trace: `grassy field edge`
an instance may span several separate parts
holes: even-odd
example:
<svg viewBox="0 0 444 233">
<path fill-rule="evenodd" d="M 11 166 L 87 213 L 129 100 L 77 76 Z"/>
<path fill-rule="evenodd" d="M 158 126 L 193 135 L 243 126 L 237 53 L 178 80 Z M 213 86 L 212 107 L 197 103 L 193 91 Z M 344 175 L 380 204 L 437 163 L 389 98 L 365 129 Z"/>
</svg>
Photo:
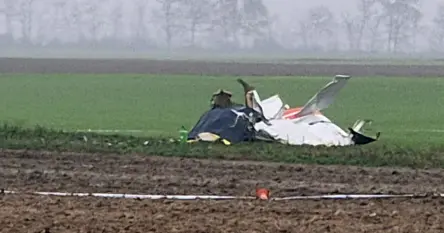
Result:
<svg viewBox="0 0 444 233">
<path fill-rule="evenodd" d="M 160 137 L 138 137 L 127 135 L 112 135 L 84 132 L 66 132 L 37 126 L 33 128 L 25 128 L 13 125 L 3 124 L 0 129 L 0 149 L 41 150 L 59 152 L 118 153 L 123 155 L 135 153 L 145 155 L 168 156 L 194 158 L 262 161 L 292 163 L 332 165 L 351 165 L 377 167 L 384 166 L 422 168 L 444 168 L 444 146 L 404 147 L 390 146 L 376 142 L 372 144 L 361 146 L 333 147 L 292 146 L 275 143 L 255 142 L 247 142 L 235 145 L 227 146 L 220 144 L 199 143 L 195 144 L 181 144 L 172 138 Z"/>
</svg>

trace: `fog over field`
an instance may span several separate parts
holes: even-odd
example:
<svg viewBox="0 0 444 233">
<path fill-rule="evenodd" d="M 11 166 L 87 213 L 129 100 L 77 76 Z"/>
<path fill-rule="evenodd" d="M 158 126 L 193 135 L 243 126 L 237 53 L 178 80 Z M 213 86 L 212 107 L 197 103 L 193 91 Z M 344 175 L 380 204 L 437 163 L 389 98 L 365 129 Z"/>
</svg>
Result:
<svg viewBox="0 0 444 233">
<path fill-rule="evenodd" d="M 313 55 L 331 54 L 366 55 L 406 55 L 440 57 L 444 54 L 444 2 L 437 0 L 315 0 L 308 1 L 296 0 L 54 0 L 0 0 L 0 45 L 1 57 L 15 52 L 23 54 L 43 48 L 55 51 L 65 51 L 72 50 L 89 52 L 98 51 L 132 52 L 155 51 L 162 53 L 175 53 L 180 52 L 186 54 L 207 53 L 233 53 L 278 54 L 289 56 L 296 54 Z"/>
</svg>

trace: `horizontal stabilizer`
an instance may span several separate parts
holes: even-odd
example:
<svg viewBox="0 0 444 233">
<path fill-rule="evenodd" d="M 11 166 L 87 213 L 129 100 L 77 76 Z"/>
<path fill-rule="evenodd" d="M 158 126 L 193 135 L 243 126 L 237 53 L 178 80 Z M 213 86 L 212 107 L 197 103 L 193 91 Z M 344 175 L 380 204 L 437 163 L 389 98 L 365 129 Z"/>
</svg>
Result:
<svg viewBox="0 0 444 233">
<path fill-rule="evenodd" d="M 366 124 L 370 124 L 373 122 L 370 120 L 357 120 L 352 127 L 353 130 L 357 132 L 360 132 L 364 125 Z"/>
<path fill-rule="evenodd" d="M 368 144 L 370 143 L 378 140 L 380 136 L 380 132 L 378 132 L 376 133 L 376 137 L 373 138 L 365 135 L 359 132 L 354 131 L 352 128 L 349 128 L 350 132 L 352 135 L 352 141 L 353 141 L 355 145 L 363 145 Z"/>
<path fill-rule="evenodd" d="M 365 124 L 370 124 L 373 122 L 370 120 L 357 120 L 355 123 L 349 130 L 352 135 L 352 139 L 356 145 L 362 145 L 370 143 L 375 141 L 379 139 L 380 135 L 380 131 L 376 133 L 376 137 L 371 137 L 364 135 L 361 131 Z"/>
</svg>

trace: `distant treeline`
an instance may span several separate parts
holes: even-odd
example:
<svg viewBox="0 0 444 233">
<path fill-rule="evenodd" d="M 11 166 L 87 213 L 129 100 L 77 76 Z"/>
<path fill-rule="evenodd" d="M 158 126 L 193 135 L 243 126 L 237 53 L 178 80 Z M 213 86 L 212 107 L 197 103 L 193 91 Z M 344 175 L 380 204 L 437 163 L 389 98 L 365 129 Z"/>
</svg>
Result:
<svg viewBox="0 0 444 233">
<path fill-rule="evenodd" d="M 261 51 L 292 51 L 326 52 L 344 51 L 372 53 L 410 53 L 423 52 L 444 53 L 444 3 L 438 6 L 432 24 L 426 25 L 422 22 L 423 16 L 420 6 L 421 0 L 356 0 L 356 9 L 346 14 L 336 15 L 325 6 L 319 6 L 309 9 L 304 18 L 296 20 L 290 25 L 284 24 L 278 15 L 272 15 L 262 0 L 99 0 L 0 0 L 0 27 L 4 33 L 0 35 L 0 45 L 7 46 L 14 45 L 35 47 L 48 46 L 53 48 L 67 46 L 75 47 L 137 49 L 163 49 L 168 50 L 182 48 L 193 50 L 200 49 L 217 49 L 225 51 L 250 50 Z"/>
</svg>

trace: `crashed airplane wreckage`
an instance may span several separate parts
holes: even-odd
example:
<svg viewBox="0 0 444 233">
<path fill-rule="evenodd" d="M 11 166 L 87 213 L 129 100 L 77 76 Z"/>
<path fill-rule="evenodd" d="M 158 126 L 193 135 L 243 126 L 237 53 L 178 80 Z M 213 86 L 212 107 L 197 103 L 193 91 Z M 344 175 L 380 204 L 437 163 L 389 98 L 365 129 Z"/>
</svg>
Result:
<svg viewBox="0 0 444 233">
<path fill-rule="evenodd" d="M 363 134 L 361 130 L 365 124 L 371 122 L 367 120 L 357 120 L 353 126 L 348 128 L 349 132 L 346 132 L 320 112 L 332 104 L 337 94 L 345 85 L 351 76 L 341 75 L 336 75 L 334 79 L 313 96 L 303 107 L 297 108 L 291 108 L 283 102 L 279 95 L 275 95 L 263 100 L 261 100 L 257 91 L 242 80 L 238 80 L 244 87 L 246 99 L 246 106 L 242 105 L 232 105 L 221 107 L 214 107 L 203 114 L 197 123 L 190 132 L 188 138 L 188 142 L 207 141 L 221 141 L 227 145 L 244 141 L 274 141 L 292 145 L 335 146 L 360 145 L 367 144 L 376 141 L 381 133 L 377 132 L 376 137 L 370 137 Z M 231 98 L 231 93 L 221 90 L 213 95 L 224 95 L 228 98 Z"/>
</svg>

